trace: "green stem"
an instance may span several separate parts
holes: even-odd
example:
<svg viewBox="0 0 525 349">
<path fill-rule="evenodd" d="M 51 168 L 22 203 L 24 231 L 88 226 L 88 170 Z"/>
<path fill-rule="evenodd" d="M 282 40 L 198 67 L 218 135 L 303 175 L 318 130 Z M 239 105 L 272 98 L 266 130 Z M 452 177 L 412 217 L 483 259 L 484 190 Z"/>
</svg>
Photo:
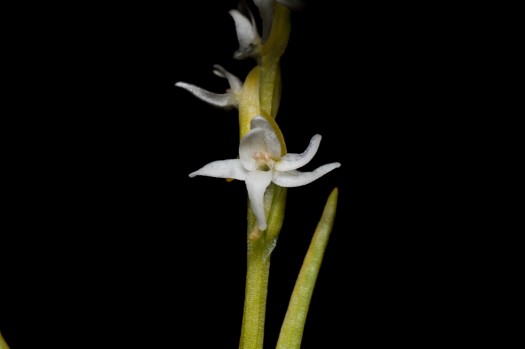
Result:
<svg viewBox="0 0 525 349">
<path fill-rule="evenodd" d="M 262 57 L 262 65 L 260 81 L 260 108 L 274 118 L 276 117 L 279 106 L 281 91 L 281 82 L 279 57 Z"/>
<path fill-rule="evenodd" d="M 278 3 L 275 3 L 275 9 L 270 36 L 262 48 L 261 53 L 260 85 L 259 89 L 260 105 L 260 109 L 275 119 L 278 111 L 281 94 L 281 89 L 280 58 L 283 54 L 286 48 L 289 39 L 291 26 L 290 19 L 290 10 Z"/>
<path fill-rule="evenodd" d="M 240 344 L 239 349 L 262 349 L 263 347 L 266 304 L 270 262 L 270 256 L 266 254 L 267 250 L 266 241 L 263 234 L 258 240 L 248 240 L 248 253 L 246 287 L 243 319 Z"/>
<path fill-rule="evenodd" d="M 264 340 L 264 332 L 266 305 L 271 254 L 275 246 L 283 223 L 286 199 L 286 189 L 272 184 L 270 191 L 272 196 L 271 205 L 268 215 L 268 227 L 266 231 L 262 232 L 257 229 L 256 221 L 251 209 L 248 210 L 248 234 L 247 271 L 243 319 L 239 349 L 262 349 Z"/>
</svg>

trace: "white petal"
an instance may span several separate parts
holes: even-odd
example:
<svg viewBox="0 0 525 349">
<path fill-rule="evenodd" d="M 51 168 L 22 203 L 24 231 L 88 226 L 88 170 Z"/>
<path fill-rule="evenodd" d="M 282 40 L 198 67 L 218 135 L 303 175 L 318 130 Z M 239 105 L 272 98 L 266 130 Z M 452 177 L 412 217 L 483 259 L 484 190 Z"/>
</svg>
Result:
<svg viewBox="0 0 525 349">
<path fill-rule="evenodd" d="M 214 65 L 214 74 L 223 78 L 225 78 L 228 80 L 230 88 L 231 88 L 232 92 L 237 93 L 238 93 L 242 90 L 243 84 L 241 80 L 234 75 L 229 72 L 221 66 L 219 65 Z"/>
<path fill-rule="evenodd" d="M 310 183 L 336 168 L 340 167 L 341 163 L 330 163 L 322 166 L 311 172 L 290 171 L 286 172 L 276 172 L 273 179 L 274 183 L 282 187 L 293 187 L 302 186 Z"/>
<path fill-rule="evenodd" d="M 228 159 L 230 160 L 215 161 L 210 163 L 206 165 L 200 169 L 188 175 L 192 178 L 196 176 L 204 176 L 220 178 L 231 178 L 239 180 L 245 180 L 247 175 L 246 171 L 244 169 L 241 164 L 240 160 L 236 159 Z"/>
<path fill-rule="evenodd" d="M 256 27 L 254 21 L 249 19 L 237 10 L 230 10 L 229 13 L 232 17 L 235 23 L 237 35 L 239 43 L 239 48 L 235 54 L 236 58 L 241 58 L 250 54 L 254 45 L 257 45 L 258 35 Z"/>
<path fill-rule="evenodd" d="M 180 87 L 188 91 L 201 100 L 215 106 L 225 108 L 238 107 L 238 101 L 236 97 L 231 93 L 219 94 L 207 91 L 197 86 L 183 82 L 177 82 L 174 86 Z"/>
<path fill-rule="evenodd" d="M 279 158 L 281 155 L 281 145 L 278 137 L 274 130 L 267 120 L 261 116 L 255 116 L 251 121 L 250 125 L 251 129 L 262 129 L 265 131 L 264 136 L 267 150 L 273 158 Z"/>
<path fill-rule="evenodd" d="M 254 171 L 248 173 L 246 180 L 246 184 L 249 198 L 252 210 L 254 213 L 257 220 L 257 223 L 260 230 L 265 230 L 267 226 L 265 214 L 264 209 L 264 194 L 272 179 L 272 171 Z"/>
<path fill-rule="evenodd" d="M 276 163 L 275 168 L 278 171 L 286 171 L 295 170 L 305 165 L 310 162 L 315 155 L 318 150 L 321 140 L 322 136 L 318 134 L 313 136 L 306 150 L 301 154 L 289 153 L 284 156 Z"/>
<path fill-rule="evenodd" d="M 263 42 L 265 42 L 268 38 L 270 31 L 273 19 L 274 7 L 274 0 L 254 0 L 254 2 L 258 8 L 263 21 Z"/>
</svg>

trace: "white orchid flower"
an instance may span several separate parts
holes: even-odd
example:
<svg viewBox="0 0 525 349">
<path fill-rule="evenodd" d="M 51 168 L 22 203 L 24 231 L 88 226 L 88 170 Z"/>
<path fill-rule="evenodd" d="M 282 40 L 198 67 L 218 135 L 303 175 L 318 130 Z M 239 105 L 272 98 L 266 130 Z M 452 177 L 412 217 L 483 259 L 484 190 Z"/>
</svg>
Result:
<svg viewBox="0 0 525 349">
<path fill-rule="evenodd" d="M 320 135 L 313 136 L 306 150 L 300 154 L 289 153 L 281 157 L 281 144 L 277 135 L 266 119 L 261 116 L 256 116 L 251 122 L 251 130 L 241 139 L 239 149 L 239 159 L 233 159 L 211 162 L 188 176 L 206 176 L 220 178 L 230 178 L 245 181 L 251 206 L 256 218 L 258 226 L 261 231 L 266 229 L 267 225 L 264 207 L 264 195 L 267 188 L 272 182 L 282 187 L 296 187 L 308 184 L 336 168 L 341 167 L 339 162 L 324 165 L 311 172 L 301 172 L 296 170 L 310 162 L 318 150 L 321 139 Z"/>
<path fill-rule="evenodd" d="M 191 84 L 183 82 L 177 82 L 174 86 L 180 87 L 188 91 L 198 98 L 212 105 L 223 108 L 228 109 L 233 107 L 238 108 L 239 102 L 239 97 L 241 93 L 243 85 L 242 81 L 238 78 L 219 65 L 214 65 L 213 73 L 218 76 L 228 80 L 230 88 L 223 94 L 213 93 Z"/>
<path fill-rule="evenodd" d="M 260 43 L 260 39 L 255 20 L 248 6 L 245 6 L 242 11 L 248 14 L 246 16 L 238 10 L 230 10 L 229 13 L 232 17 L 235 23 L 236 30 L 239 43 L 239 48 L 234 53 L 234 59 L 242 59 L 249 57 L 256 56 Z"/>
</svg>

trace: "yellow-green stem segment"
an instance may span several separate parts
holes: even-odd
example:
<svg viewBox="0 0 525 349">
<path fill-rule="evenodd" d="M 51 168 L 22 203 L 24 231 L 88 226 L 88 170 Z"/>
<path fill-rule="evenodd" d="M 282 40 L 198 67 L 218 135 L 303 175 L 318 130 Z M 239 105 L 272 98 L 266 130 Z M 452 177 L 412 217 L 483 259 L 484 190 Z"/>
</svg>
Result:
<svg viewBox="0 0 525 349">
<path fill-rule="evenodd" d="M 264 340 L 264 331 L 266 307 L 270 262 L 271 254 L 275 246 L 283 223 L 286 198 L 286 189 L 272 184 L 272 191 L 273 195 L 270 212 L 268 214 L 268 227 L 266 231 L 262 232 L 258 230 L 255 218 L 251 209 L 248 210 L 248 236 L 247 271 L 243 319 L 239 349 L 262 349 Z"/>
<path fill-rule="evenodd" d="M 248 259 L 244 309 L 240 343 L 239 349 L 263 349 L 266 303 L 270 263 L 270 259 L 267 255 L 266 239 L 263 236 L 255 240 L 248 239 Z"/>
<path fill-rule="evenodd" d="M 288 43 L 291 27 L 290 14 L 290 10 L 276 2 L 270 35 L 267 41 L 263 46 L 261 50 L 260 91 L 260 109 L 275 118 L 278 111 L 281 93 L 280 58 L 284 52 Z"/>
</svg>

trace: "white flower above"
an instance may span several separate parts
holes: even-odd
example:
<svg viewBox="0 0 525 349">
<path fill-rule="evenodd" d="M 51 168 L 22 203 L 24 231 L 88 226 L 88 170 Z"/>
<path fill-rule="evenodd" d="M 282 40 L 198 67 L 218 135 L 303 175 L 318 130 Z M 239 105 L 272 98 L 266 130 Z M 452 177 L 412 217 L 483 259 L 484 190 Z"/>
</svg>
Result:
<svg viewBox="0 0 525 349">
<path fill-rule="evenodd" d="M 257 55 L 260 43 L 260 39 L 254 17 L 249 8 L 246 6 L 243 12 L 248 13 L 245 15 L 238 10 L 230 10 L 229 13 L 232 17 L 235 23 L 236 30 L 239 46 L 238 50 L 234 52 L 234 59 L 243 59 L 247 57 L 253 57 Z"/>
<path fill-rule="evenodd" d="M 246 4 L 241 2 L 240 10 L 230 10 L 229 13 L 232 17 L 235 23 L 236 31 L 239 43 L 239 48 L 234 53 L 234 58 L 239 59 L 243 59 L 247 57 L 251 57 L 258 59 L 261 40 L 254 17 L 250 9 Z M 273 20 L 275 2 L 279 2 L 283 6 L 296 10 L 302 7 L 302 0 L 253 0 L 259 11 L 262 20 L 263 28 L 263 33 L 262 42 L 264 43 L 268 40 Z"/>
<path fill-rule="evenodd" d="M 239 97 L 241 93 L 243 85 L 242 81 L 238 78 L 219 65 L 214 65 L 213 73 L 218 76 L 228 80 L 230 87 L 225 93 L 221 94 L 216 93 L 205 90 L 197 86 L 183 82 L 177 82 L 174 86 L 180 87 L 188 91 L 198 98 L 209 104 L 226 109 L 234 108 L 232 107 L 238 108 L 239 102 Z"/>
<path fill-rule="evenodd" d="M 220 178 L 230 178 L 245 181 L 251 206 L 257 220 L 258 228 L 264 231 L 267 227 L 266 217 L 264 209 L 264 195 L 267 188 L 272 182 L 282 187 L 296 187 L 308 184 L 340 166 L 338 162 L 324 165 L 311 172 L 301 172 L 296 170 L 310 162 L 317 152 L 321 139 L 321 135 L 313 136 L 306 150 L 300 154 L 289 153 L 281 157 L 281 144 L 275 131 L 265 118 L 258 116 L 251 121 L 251 130 L 241 139 L 239 149 L 239 159 L 231 159 L 211 162 L 200 169 L 190 174 L 189 177 L 204 176 Z"/>
</svg>

